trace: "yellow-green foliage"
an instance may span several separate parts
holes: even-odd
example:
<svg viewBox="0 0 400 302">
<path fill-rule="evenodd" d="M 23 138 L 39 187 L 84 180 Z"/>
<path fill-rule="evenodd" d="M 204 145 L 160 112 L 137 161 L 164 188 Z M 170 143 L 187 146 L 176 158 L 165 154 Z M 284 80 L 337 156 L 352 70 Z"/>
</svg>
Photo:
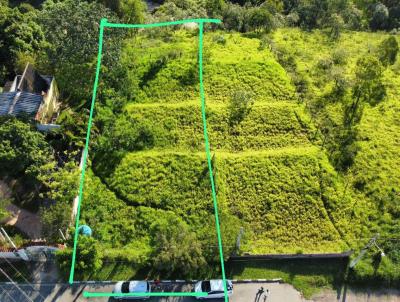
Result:
<svg viewBox="0 0 400 302">
<path fill-rule="evenodd" d="M 295 148 L 264 152 L 248 152 L 234 155 L 229 153 L 215 152 L 215 163 L 219 206 L 240 218 L 246 229 L 248 241 L 244 249 L 253 253 L 340 251 L 346 247 L 330 221 L 321 198 L 319 158 L 317 150 L 313 148 Z M 144 205 L 172 211 L 190 220 L 192 215 L 199 217 L 211 215 L 213 211 L 209 178 L 204 153 L 202 153 L 151 152 L 132 153 L 125 157 L 109 180 L 110 186 L 121 198 L 134 205 Z"/>
<path fill-rule="evenodd" d="M 299 145 L 297 146 L 310 145 L 309 138 L 312 131 L 309 121 L 303 119 L 303 111 L 302 107 L 292 102 L 281 102 L 277 103 L 259 103 L 254 106 L 244 120 L 233 128 L 229 124 L 229 113 L 226 105 L 207 105 L 207 117 L 209 137 L 213 148 L 234 151 L 276 148 Z M 185 150 L 193 150 L 204 151 L 203 127 L 201 119 L 201 110 L 199 101 L 174 104 L 130 104 L 127 108 L 129 120 L 132 124 L 141 123 L 149 126 L 154 134 L 157 148 L 169 148 Z M 120 118 L 126 119 L 125 115 Z"/>
<path fill-rule="evenodd" d="M 278 64 L 269 50 L 259 50 L 259 39 L 242 38 L 238 33 L 227 34 L 217 33 L 206 33 L 204 44 L 204 83 L 208 101 L 217 102 L 226 102 L 234 91 L 241 90 L 253 92 L 257 99 L 261 101 L 294 100 L 294 90 L 287 75 L 282 67 Z M 161 39 L 150 39 L 145 36 L 136 38 L 125 47 L 123 63 L 130 67 L 129 72 L 130 85 L 134 91 L 135 102 L 178 102 L 198 98 L 198 70 L 197 59 L 198 53 L 197 32 L 177 31 L 166 42 Z M 220 35 L 225 36 L 226 44 L 219 44 L 214 41 Z"/>
<path fill-rule="evenodd" d="M 296 102 L 295 88 L 286 72 L 278 63 L 269 49 L 260 47 L 260 39 L 243 37 L 239 34 L 223 34 L 219 32 L 207 32 L 205 36 L 204 67 L 208 129 L 215 169 L 223 239 L 225 250 L 232 250 L 240 225 L 246 230 L 241 252 L 262 253 L 331 252 L 344 250 L 348 248 L 333 224 L 325 207 L 332 205 L 343 206 L 341 201 L 330 196 L 335 187 L 324 179 L 325 174 L 335 175 L 325 157 L 311 142 L 315 129 L 303 105 Z M 99 147 L 95 152 L 106 152 L 102 158 L 110 163 L 111 168 L 102 179 L 118 198 L 136 209 L 141 208 L 171 211 L 189 223 L 201 241 L 215 244 L 214 212 L 209 177 L 205 155 L 200 103 L 198 92 L 197 57 L 197 37 L 195 33 L 178 31 L 165 38 L 149 38 L 141 34 L 125 46 L 123 62 L 128 68 L 128 86 L 131 91 L 131 100 L 107 127 L 97 140 Z M 246 117 L 238 123 L 232 124 L 229 119 L 229 101 L 235 91 L 251 92 L 255 101 Z M 217 37 L 225 36 L 226 43 L 217 43 Z M 146 144 L 142 145 L 137 141 L 146 136 Z M 94 170 L 102 170 L 100 163 L 95 165 Z M 115 161 L 108 156 L 121 156 Z M 142 133 L 135 129 L 146 129 Z M 130 219 L 136 221 L 136 215 Z"/>
<path fill-rule="evenodd" d="M 387 99 L 375 106 L 366 105 L 362 118 L 357 128 L 359 150 L 349 171 L 335 180 L 335 186 L 325 187 L 325 196 L 330 196 L 327 209 L 337 228 L 345 237 L 347 242 L 356 249 L 360 249 L 378 231 L 383 238 L 378 241 L 388 255 L 381 264 L 371 264 L 375 252 L 371 252 L 357 267 L 358 279 L 366 279 L 372 275 L 387 280 L 399 278 L 399 270 L 395 275 L 392 268 L 400 264 L 398 241 L 393 241 L 390 237 L 398 237 L 400 210 L 400 171 L 399 167 L 400 161 L 400 102 L 400 63 L 398 57 L 395 63 L 384 71 L 383 82 L 387 91 Z M 345 32 L 337 42 L 329 41 L 325 35 L 319 31 L 309 33 L 294 29 L 279 29 L 273 35 L 273 44 L 276 51 L 284 51 L 292 57 L 297 66 L 297 72 L 310 81 L 308 97 L 307 101 L 311 104 L 320 102 L 322 98 L 331 92 L 333 85 L 331 73 L 340 68 L 350 84 L 355 76 L 355 66 L 358 59 L 368 54 L 378 54 L 379 47 L 383 40 L 388 38 L 388 33 Z M 316 116 L 317 122 L 323 124 L 326 116 L 338 125 L 342 123 L 343 115 L 341 103 L 333 100 L 325 104 L 325 116 Z M 330 65 L 339 52 L 346 59 L 339 64 Z M 319 67 L 331 65 L 325 71 Z"/>
<path fill-rule="evenodd" d="M 177 210 L 180 214 L 184 213 L 191 208 L 196 211 L 206 210 L 208 208 L 206 203 L 211 200 L 211 191 L 205 156 L 184 154 L 145 152 L 143 153 L 132 153 L 125 157 L 116 169 L 109 182 L 111 187 L 120 196 L 134 205 L 142 205 L 153 206 L 159 208 L 168 209 L 172 208 Z"/>
<path fill-rule="evenodd" d="M 346 248 L 339 235 L 330 221 L 321 199 L 320 174 L 318 151 L 313 148 L 298 148 L 269 153 L 247 153 L 242 156 L 226 156 L 222 154 L 218 159 L 219 183 L 224 183 L 224 193 L 228 206 L 234 214 L 248 223 L 248 228 L 253 232 L 253 236 L 244 247 L 244 251 L 249 251 L 256 254 L 269 253 L 278 253 L 340 251 Z"/>
</svg>

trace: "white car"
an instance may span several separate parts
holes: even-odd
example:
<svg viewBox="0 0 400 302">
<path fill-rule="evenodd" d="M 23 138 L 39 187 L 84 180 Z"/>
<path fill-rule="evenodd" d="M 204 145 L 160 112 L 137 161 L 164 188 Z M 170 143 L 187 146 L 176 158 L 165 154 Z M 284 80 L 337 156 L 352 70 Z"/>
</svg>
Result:
<svg viewBox="0 0 400 302">
<path fill-rule="evenodd" d="M 145 281 L 120 281 L 116 283 L 114 288 L 113 293 L 151 293 L 151 287 L 149 282 Z M 113 298 L 117 299 L 144 300 L 148 299 L 151 297 L 149 296 L 125 296 L 123 297 L 115 297 Z"/>
<path fill-rule="evenodd" d="M 223 280 L 206 280 L 204 281 L 200 281 L 195 284 L 194 291 L 197 292 L 204 292 L 208 293 L 208 296 L 202 297 L 195 297 L 198 299 L 206 299 L 225 298 L 224 293 Z M 228 297 L 232 296 L 233 290 L 233 286 L 232 281 L 228 280 L 226 280 L 226 285 Z"/>
</svg>

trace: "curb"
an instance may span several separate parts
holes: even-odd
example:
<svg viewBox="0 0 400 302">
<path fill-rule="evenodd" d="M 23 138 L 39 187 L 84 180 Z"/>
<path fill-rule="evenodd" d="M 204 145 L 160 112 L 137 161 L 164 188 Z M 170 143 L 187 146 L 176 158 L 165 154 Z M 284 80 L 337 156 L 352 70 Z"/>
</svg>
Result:
<svg viewBox="0 0 400 302">
<path fill-rule="evenodd" d="M 281 283 L 283 282 L 281 278 L 277 278 L 273 279 L 250 279 L 236 280 L 232 280 L 232 283 L 240 284 L 241 283 Z"/>
<path fill-rule="evenodd" d="M 283 282 L 281 278 L 277 278 L 273 279 L 232 279 L 232 283 L 238 284 L 251 283 L 281 283 Z M 72 285 L 82 285 L 89 284 L 87 285 L 99 284 L 97 285 L 106 284 L 114 284 L 118 282 L 116 281 L 74 281 Z M 161 281 L 153 280 L 147 280 L 148 282 L 153 283 L 182 283 L 180 284 L 189 283 L 195 283 L 201 280 L 159 280 Z M 20 286 L 29 285 L 52 286 L 58 285 L 63 286 L 70 286 L 70 284 L 61 282 L 61 283 L 17 283 Z M 13 285 L 16 283 L 11 282 L 0 282 L 0 285 Z"/>
</svg>

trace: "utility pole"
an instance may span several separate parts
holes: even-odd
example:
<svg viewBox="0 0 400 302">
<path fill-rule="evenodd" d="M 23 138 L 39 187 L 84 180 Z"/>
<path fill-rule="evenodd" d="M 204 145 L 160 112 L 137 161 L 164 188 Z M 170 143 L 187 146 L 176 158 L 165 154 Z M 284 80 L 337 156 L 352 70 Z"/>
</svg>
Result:
<svg viewBox="0 0 400 302">
<path fill-rule="evenodd" d="M 237 255 L 238 254 L 240 250 L 241 240 L 242 237 L 244 232 L 244 228 L 242 227 L 241 226 L 239 233 L 237 237 L 236 244 L 235 255 Z"/>
<path fill-rule="evenodd" d="M 1 227 L 1 230 L 4 235 L 4 236 L 15 250 L 17 250 L 17 248 L 13 241 L 11 239 L 8 235 L 4 229 L 4 228 Z"/>
<path fill-rule="evenodd" d="M 0 272 L 17 288 L 24 296 L 24 297 L 28 299 L 28 301 L 35 302 L 28 296 L 27 296 L 25 292 L 18 286 L 16 282 L 13 281 L 11 277 L 6 274 L 4 270 L 0 268 Z"/>
<path fill-rule="evenodd" d="M 214 153 L 211 160 L 212 161 L 213 175 L 214 182 L 216 194 L 218 194 L 218 187 L 216 179 L 217 172 L 217 168 L 215 162 L 215 153 Z"/>
<path fill-rule="evenodd" d="M 385 256 L 385 254 L 383 250 L 377 245 L 376 241 L 379 237 L 380 236 L 378 232 L 373 238 L 371 238 L 367 245 L 363 248 L 357 258 L 353 259 L 350 264 L 349 267 L 350 268 L 354 268 L 356 264 L 360 261 L 367 251 L 373 246 L 375 246 L 381 253 L 381 257 Z"/>
<path fill-rule="evenodd" d="M 0 241 L 6 242 L 6 239 L 2 232 L 0 230 Z"/>
<path fill-rule="evenodd" d="M 4 229 L 5 228 L 0 228 L 1 232 L 0 231 L 0 235 L 2 231 L 3 235 L 3 237 L 5 237 L 9 242 L 14 249 L 17 254 L 25 261 L 29 261 L 30 259 L 28 255 L 26 253 L 24 249 L 18 249 L 14 243 L 8 235 Z"/>
<path fill-rule="evenodd" d="M 63 240 L 66 241 L 67 240 L 63 233 L 61 229 L 58 229 L 60 233 Z"/>
</svg>

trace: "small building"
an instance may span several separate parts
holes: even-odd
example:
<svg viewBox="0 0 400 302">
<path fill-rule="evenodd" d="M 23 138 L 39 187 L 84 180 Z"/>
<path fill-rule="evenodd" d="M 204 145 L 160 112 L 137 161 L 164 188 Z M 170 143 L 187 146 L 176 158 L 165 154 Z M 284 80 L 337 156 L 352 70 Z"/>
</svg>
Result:
<svg viewBox="0 0 400 302">
<path fill-rule="evenodd" d="M 22 115 L 26 115 L 30 116 L 40 124 L 51 124 L 57 116 L 59 108 L 58 97 L 59 99 L 59 94 L 54 76 L 47 76 L 41 75 L 34 69 L 32 65 L 28 63 L 22 75 L 17 75 L 13 81 L 7 81 L 1 94 L 0 92 L 0 115 L 11 115 L 15 116 Z"/>
</svg>

